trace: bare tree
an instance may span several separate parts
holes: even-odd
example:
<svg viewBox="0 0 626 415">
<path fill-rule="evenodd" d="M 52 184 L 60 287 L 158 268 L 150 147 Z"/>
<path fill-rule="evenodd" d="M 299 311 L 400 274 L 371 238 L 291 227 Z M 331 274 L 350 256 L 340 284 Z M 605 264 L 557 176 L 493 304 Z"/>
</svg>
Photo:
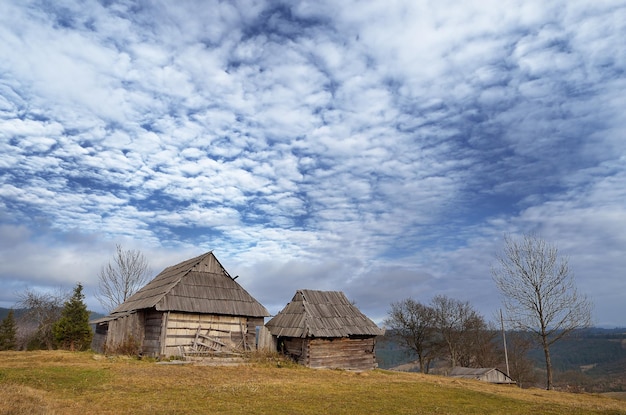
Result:
<svg viewBox="0 0 626 415">
<path fill-rule="evenodd" d="M 416 353 L 418 357 L 421 373 L 428 373 L 431 362 L 436 355 L 438 346 L 435 340 L 434 321 L 434 311 L 431 307 L 427 306 L 408 298 L 402 301 L 391 304 L 391 309 L 385 322 L 406 347 Z"/>
<path fill-rule="evenodd" d="M 99 276 L 98 292 L 96 293 L 96 297 L 105 309 L 110 312 L 136 292 L 146 283 L 151 272 L 149 268 L 148 262 L 143 254 L 137 250 L 124 250 L 121 245 L 116 245 L 116 252 L 113 261 L 102 267 Z"/>
<path fill-rule="evenodd" d="M 15 307 L 26 311 L 18 318 L 18 342 L 20 348 L 37 349 L 44 348 L 53 349 L 55 345 L 55 340 L 53 330 L 54 325 L 61 316 L 61 311 L 66 300 L 69 294 L 60 290 L 56 293 L 40 293 L 30 290 L 26 290 L 25 292 L 18 295 L 18 301 Z"/>
<path fill-rule="evenodd" d="M 473 309 L 469 302 L 464 302 L 442 295 L 438 295 L 433 298 L 431 303 L 435 313 L 435 326 L 438 333 L 441 337 L 442 349 L 445 349 L 452 368 L 458 365 L 475 366 L 478 359 L 477 353 L 487 345 L 482 341 L 485 335 L 493 338 L 483 317 Z"/>
<path fill-rule="evenodd" d="M 530 332 L 537 338 L 544 352 L 547 378 L 546 383 L 547 389 L 552 389 L 553 385 L 552 363 L 550 357 L 550 346 L 576 329 L 591 326 L 591 303 L 586 297 L 579 294 L 571 276 L 567 259 L 559 257 L 556 247 L 533 235 L 525 235 L 517 240 L 506 235 L 503 251 L 497 257 L 497 265 L 492 267 L 492 273 L 495 283 L 502 294 L 507 316 L 515 328 Z"/>
<path fill-rule="evenodd" d="M 466 326 L 466 330 L 463 336 L 462 346 L 460 350 L 458 363 L 462 366 L 479 368 L 496 367 L 502 362 L 503 349 L 499 348 L 496 339 L 498 332 L 492 324 L 485 321 L 483 317 L 477 314 L 475 318 L 471 319 Z"/>
<path fill-rule="evenodd" d="M 533 340 L 527 332 L 517 331 L 512 331 L 507 333 L 507 345 L 510 371 L 510 375 L 516 382 L 519 387 L 529 387 L 534 385 L 538 381 L 537 376 L 533 362 L 528 358 L 528 354 L 533 346 Z"/>
</svg>

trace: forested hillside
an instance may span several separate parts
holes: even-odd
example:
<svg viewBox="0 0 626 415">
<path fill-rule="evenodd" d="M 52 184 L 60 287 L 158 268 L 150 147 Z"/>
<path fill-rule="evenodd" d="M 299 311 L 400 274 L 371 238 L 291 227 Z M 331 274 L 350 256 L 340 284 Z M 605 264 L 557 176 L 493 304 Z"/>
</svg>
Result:
<svg viewBox="0 0 626 415">
<path fill-rule="evenodd" d="M 9 308 L 4 308 L 0 307 L 0 320 L 5 319 L 8 314 L 10 310 Z M 94 319 L 99 318 L 104 316 L 103 314 L 99 313 L 91 312 L 90 317 L 90 319 Z M 18 309 L 14 310 L 14 311 L 16 318 L 20 316 L 23 312 L 23 310 Z"/>
<path fill-rule="evenodd" d="M 622 328 L 610 329 L 594 328 L 577 332 L 575 335 L 556 343 L 551 349 L 551 356 L 556 375 L 555 382 L 563 388 L 584 390 L 590 392 L 619 391 L 626 391 L 626 329 Z M 543 364 L 543 354 L 541 350 L 535 349 L 529 354 L 538 368 Z"/>
<path fill-rule="evenodd" d="M 1 308 L 0 306 L 0 320 L 6 318 L 10 310 L 11 309 L 5 308 Z M 14 310 L 16 316 L 20 314 L 20 310 Z"/>
<path fill-rule="evenodd" d="M 552 346 L 551 351 L 552 362 L 555 370 L 555 384 L 557 388 L 575 391 L 597 392 L 626 391 L 626 328 L 620 328 L 612 329 L 593 328 L 582 330 Z M 403 348 L 388 335 L 378 340 L 376 353 L 380 368 L 390 368 L 410 362 L 415 360 L 416 356 Z M 529 356 L 533 363 L 537 372 L 544 373 L 544 358 L 542 350 L 535 348 L 530 351 Z M 542 387 L 543 375 L 539 375 L 536 386 Z"/>
</svg>

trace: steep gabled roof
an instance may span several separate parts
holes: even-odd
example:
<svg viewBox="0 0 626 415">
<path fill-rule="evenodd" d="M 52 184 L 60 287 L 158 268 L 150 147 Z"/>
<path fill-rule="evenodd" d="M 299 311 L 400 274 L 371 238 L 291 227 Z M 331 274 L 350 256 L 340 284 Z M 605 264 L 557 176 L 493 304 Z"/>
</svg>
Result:
<svg viewBox="0 0 626 415">
<path fill-rule="evenodd" d="M 342 292 L 332 291 L 298 290 L 290 303 L 266 324 L 272 335 L 282 337 L 294 337 L 299 338 L 316 337 L 331 338 L 358 335 L 369 335 L 374 336 L 384 334 L 384 330 L 380 328 L 353 305 Z"/>
<path fill-rule="evenodd" d="M 269 316 L 269 312 L 231 277 L 211 251 L 165 269 L 146 285 L 120 305 L 112 312 L 111 317 L 136 310 L 145 309 L 154 307 L 160 311 L 178 311 L 210 314 L 233 315 L 253 317 L 262 317 Z"/>
</svg>

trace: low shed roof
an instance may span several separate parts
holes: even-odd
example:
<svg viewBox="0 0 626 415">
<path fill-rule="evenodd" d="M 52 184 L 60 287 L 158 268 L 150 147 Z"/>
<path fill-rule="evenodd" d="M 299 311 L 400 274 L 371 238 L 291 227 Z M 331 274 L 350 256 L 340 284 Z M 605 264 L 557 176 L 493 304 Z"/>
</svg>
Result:
<svg viewBox="0 0 626 415">
<path fill-rule="evenodd" d="M 337 337 L 346 337 L 358 335 L 375 336 L 384 334 L 384 330 L 380 328 L 360 311 L 356 306 L 352 304 L 342 292 L 332 291 L 298 290 L 290 303 L 265 325 L 274 336 L 303 338 L 312 337 L 332 338 Z"/>
<path fill-rule="evenodd" d="M 496 368 L 476 368 L 460 367 L 458 366 L 453 368 L 449 374 L 450 377 L 481 380 L 486 380 L 498 383 L 515 383 L 508 375 Z"/>
<path fill-rule="evenodd" d="M 264 317 L 269 315 L 267 309 L 256 300 L 232 278 L 219 262 L 211 251 L 199 256 L 166 268 L 151 281 L 115 309 L 108 318 L 115 318 L 129 312 L 153 307 L 160 311 L 178 311 L 211 314 L 232 315 L 254 317 Z"/>
</svg>

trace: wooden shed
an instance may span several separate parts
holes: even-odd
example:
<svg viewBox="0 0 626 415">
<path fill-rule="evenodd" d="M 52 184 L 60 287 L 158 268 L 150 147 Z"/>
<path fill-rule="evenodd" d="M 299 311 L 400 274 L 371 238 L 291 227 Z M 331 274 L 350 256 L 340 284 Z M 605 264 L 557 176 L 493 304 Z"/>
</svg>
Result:
<svg viewBox="0 0 626 415">
<path fill-rule="evenodd" d="M 277 349 L 292 357 L 299 363 L 312 368 L 333 368 L 357 370 L 368 370 L 376 367 L 375 350 L 376 337 L 384 334 L 384 330 L 380 328 L 347 299 L 343 292 L 331 291 L 299 290 L 283 310 L 266 323 L 266 327 L 276 341 Z"/>
<path fill-rule="evenodd" d="M 448 376 L 452 377 L 478 380 L 492 383 L 503 384 L 515 384 L 516 382 L 503 372 L 496 368 L 478 368 L 458 367 L 454 367 L 448 375 Z"/>
<path fill-rule="evenodd" d="M 97 325 L 92 347 L 96 351 L 115 354 L 134 348 L 142 355 L 156 357 L 178 356 L 186 352 L 191 355 L 197 354 L 225 353 L 255 349 L 257 328 L 264 326 L 264 317 L 269 316 L 269 312 L 231 277 L 211 251 L 165 269 L 146 285 L 120 305 L 108 316 L 91 322 Z"/>
</svg>

